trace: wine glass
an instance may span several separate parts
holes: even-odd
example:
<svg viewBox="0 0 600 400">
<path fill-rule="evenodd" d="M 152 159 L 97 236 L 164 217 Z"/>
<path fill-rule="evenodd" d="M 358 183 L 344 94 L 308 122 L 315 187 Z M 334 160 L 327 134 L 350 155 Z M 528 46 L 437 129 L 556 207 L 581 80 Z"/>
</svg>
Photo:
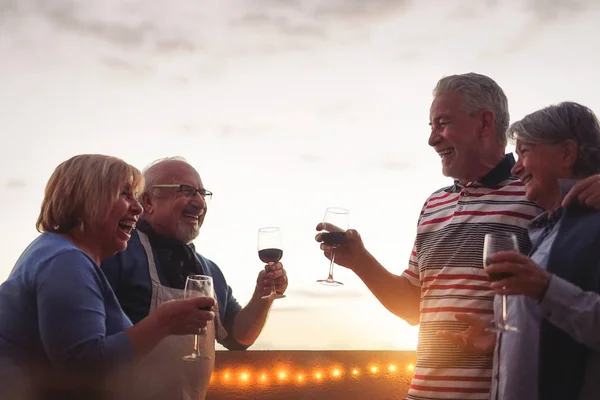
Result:
<svg viewBox="0 0 600 400">
<path fill-rule="evenodd" d="M 184 299 L 206 296 L 209 297 L 215 297 L 214 293 L 213 280 L 211 276 L 201 275 L 189 275 L 186 280 L 184 292 Z M 194 348 L 192 353 L 183 357 L 183 360 L 188 361 L 195 361 L 203 359 L 210 359 L 210 357 L 200 353 L 199 344 L 199 334 L 194 334 Z M 207 307 L 203 309 L 210 312 L 213 307 Z M 203 333 L 203 330 L 199 331 Z"/>
<path fill-rule="evenodd" d="M 507 251 L 519 251 L 516 235 L 512 233 L 506 233 L 499 232 L 495 233 L 489 233 L 485 235 L 484 242 L 484 269 L 492 264 L 489 257 L 495 253 Z M 496 322 L 495 326 L 489 329 L 490 331 L 497 332 L 507 332 L 509 331 L 518 332 L 518 328 L 512 326 L 507 323 L 507 297 L 504 293 L 502 296 L 502 322 Z M 496 273 L 489 275 L 491 281 L 498 281 L 513 276 L 509 273 Z"/>
<path fill-rule="evenodd" d="M 339 286 L 344 284 L 333 279 L 333 271 L 335 259 L 335 249 L 339 246 L 345 244 L 347 240 L 346 233 L 349 223 L 349 212 L 347 209 L 336 207 L 331 207 L 326 209 L 323 221 L 323 228 L 321 232 L 322 241 L 326 244 L 332 246 L 334 250 L 331 258 L 328 278 L 316 281 L 319 283 L 331 286 Z"/>
<path fill-rule="evenodd" d="M 258 230 L 258 255 L 261 261 L 269 265 L 269 266 L 279 262 L 283 254 L 283 247 L 281 231 L 279 227 L 266 227 Z M 260 297 L 265 300 L 278 299 L 286 297 L 284 294 L 280 294 L 276 292 L 275 284 L 271 289 L 271 294 Z"/>
</svg>

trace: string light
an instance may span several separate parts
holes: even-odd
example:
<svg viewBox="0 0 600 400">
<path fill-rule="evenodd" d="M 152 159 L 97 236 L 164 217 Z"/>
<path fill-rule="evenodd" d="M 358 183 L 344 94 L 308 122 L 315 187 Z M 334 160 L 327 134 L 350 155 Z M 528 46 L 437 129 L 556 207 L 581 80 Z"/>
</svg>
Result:
<svg viewBox="0 0 600 400">
<path fill-rule="evenodd" d="M 221 373 L 217 371 L 211 376 L 210 381 L 213 384 L 218 384 L 215 378 L 222 375 L 222 383 L 232 383 L 237 381 L 240 384 L 245 385 L 253 381 L 267 384 L 270 378 L 274 378 L 283 383 L 291 378 L 291 382 L 311 384 L 309 383 L 319 383 L 328 378 L 337 380 L 344 378 L 344 368 L 338 365 L 334 365 L 329 369 L 325 368 L 325 372 L 321 369 L 315 369 L 312 373 L 307 375 L 300 369 L 295 371 L 291 366 L 285 366 L 285 369 L 281 368 L 269 373 L 263 370 L 255 373 L 247 370 L 231 371 L 231 369 L 226 370 Z M 375 363 L 371 363 L 366 366 L 365 370 L 371 373 L 371 375 L 377 375 L 384 368 Z M 360 366 L 354 366 L 348 370 L 347 376 L 358 379 L 361 372 Z M 391 363 L 387 366 L 387 370 L 390 374 L 390 378 L 400 371 L 398 364 Z M 406 364 L 406 371 L 413 372 L 415 368 L 414 363 Z"/>
</svg>

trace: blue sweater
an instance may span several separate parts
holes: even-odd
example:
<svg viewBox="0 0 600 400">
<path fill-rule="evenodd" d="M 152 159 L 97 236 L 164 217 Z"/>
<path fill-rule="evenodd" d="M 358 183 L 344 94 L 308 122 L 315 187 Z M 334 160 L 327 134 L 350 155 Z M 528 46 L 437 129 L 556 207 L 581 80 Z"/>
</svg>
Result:
<svg viewBox="0 0 600 400">
<path fill-rule="evenodd" d="M 133 325 L 121 309 L 111 288 L 99 267 L 67 238 L 53 233 L 43 233 L 31 243 L 18 260 L 9 277 L 0 287 L 0 378 L 23 381 L 32 370 L 67 374 L 93 370 L 95 374 L 106 372 L 117 366 L 128 366 L 133 360 L 133 350 L 129 339 L 124 330 Z"/>
</svg>

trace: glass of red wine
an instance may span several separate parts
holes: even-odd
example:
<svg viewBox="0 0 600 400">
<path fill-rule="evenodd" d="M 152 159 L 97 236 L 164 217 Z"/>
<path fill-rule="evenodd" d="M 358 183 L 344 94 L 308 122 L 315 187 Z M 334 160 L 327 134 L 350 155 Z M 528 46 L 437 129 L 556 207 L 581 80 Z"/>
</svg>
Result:
<svg viewBox="0 0 600 400">
<path fill-rule="evenodd" d="M 484 269 L 492 264 L 490 261 L 490 257 L 495 253 L 509 251 L 519 251 L 518 242 L 515 234 L 506 232 L 486 233 L 484 240 L 484 252 L 483 257 L 484 265 Z M 495 326 L 489 329 L 490 331 L 497 332 L 506 332 L 510 331 L 517 332 L 519 328 L 511 326 L 507 322 L 507 297 L 504 293 L 502 296 L 502 322 L 496 322 Z M 495 274 L 489 274 L 490 280 L 493 281 L 497 281 L 508 278 L 513 275 L 509 273 L 497 273 Z"/>
<path fill-rule="evenodd" d="M 317 280 L 318 283 L 331 286 L 340 286 L 344 284 L 333 279 L 333 271 L 335 260 L 335 249 L 347 242 L 346 231 L 349 225 L 349 212 L 347 209 L 336 207 L 331 207 L 326 209 L 323 221 L 323 229 L 321 232 L 321 236 L 323 243 L 332 246 L 334 250 L 331 258 L 328 277 L 325 279 Z"/>
<path fill-rule="evenodd" d="M 283 247 L 281 231 L 279 227 L 266 227 L 258 230 L 258 254 L 261 261 L 270 266 L 280 261 L 283 254 Z M 278 299 L 286 297 L 284 294 L 277 293 L 275 286 L 272 286 L 270 294 L 260 297 L 265 300 Z"/>
<path fill-rule="evenodd" d="M 186 280 L 184 291 L 184 299 L 207 296 L 208 297 L 215 297 L 212 277 L 204 275 L 189 275 Z M 193 361 L 209 359 L 211 357 L 201 354 L 199 346 L 199 336 L 197 333 L 194 337 L 194 347 L 192 353 L 183 357 L 183 360 L 188 361 Z M 206 307 L 205 311 L 211 311 L 212 307 Z M 199 331 L 203 333 L 203 330 Z"/>
</svg>

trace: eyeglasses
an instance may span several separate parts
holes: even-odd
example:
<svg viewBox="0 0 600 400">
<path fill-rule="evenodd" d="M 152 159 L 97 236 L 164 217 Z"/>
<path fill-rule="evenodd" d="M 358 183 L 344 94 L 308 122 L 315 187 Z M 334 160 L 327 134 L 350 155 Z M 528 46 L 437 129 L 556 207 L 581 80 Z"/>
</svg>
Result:
<svg viewBox="0 0 600 400">
<path fill-rule="evenodd" d="M 203 188 L 197 189 L 189 185 L 181 184 L 158 184 L 150 186 L 153 188 L 174 188 L 178 189 L 177 191 L 181 192 L 187 197 L 194 197 L 197 193 L 201 196 L 206 200 L 211 200 L 213 193 Z"/>
</svg>

